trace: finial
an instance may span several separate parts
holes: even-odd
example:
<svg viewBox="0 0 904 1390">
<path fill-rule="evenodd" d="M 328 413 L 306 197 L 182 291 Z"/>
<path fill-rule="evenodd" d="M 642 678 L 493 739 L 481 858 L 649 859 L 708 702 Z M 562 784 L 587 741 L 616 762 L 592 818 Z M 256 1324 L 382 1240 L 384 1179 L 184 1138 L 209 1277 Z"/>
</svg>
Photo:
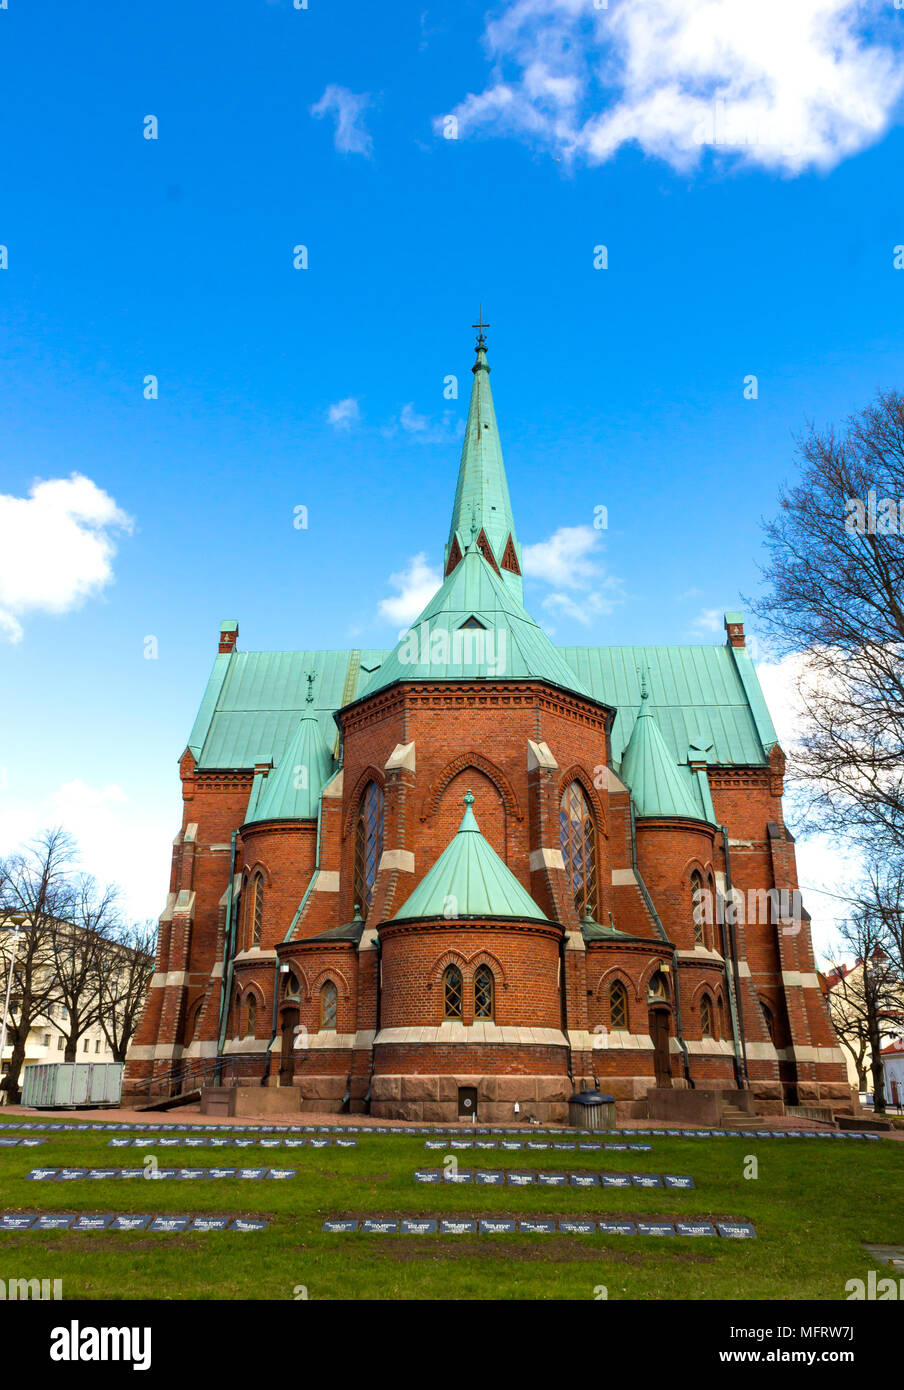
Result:
<svg viewBox="0 0 904 1390">
<path fill-rule="evenodd" d="M 649 693 L 647 681 L 647 669 L 643 668 L 641 672 L 641 700 L 646 701 L 649 697 Z"/>
<path fill-rule="evenodd" d="M 470 789 L 468 789 L 463 799 L 464 803 L 469 807 L 474 804 L 475 798 L 473 794 Z"/>
<path fill-rule="evenodd" d="M 482 308 L 482 303 L 479 309 L 478 323 L 472 325 L 472 327 L 478 330 L 478 336 L 476 346 L 476 350 L 479 354 L 480 350 L 486 351 L 486 337 L 484 331 L 486 328 L 491 327 L 489 323 L 483 321 Z"/>
<path fill-rule="evenodd" d="M 361 913 L 360 904 L 356 903 L 354 907 L 354 922 L 363 921 Z"/>
<path fill-rule="evenodd" d="M 306 699 L 306 703 L 310 704 L 314 702 L 313 685 L 315 677 L 313 673 L 308 673 L 307 676 L 308 686 L 308 690 Z"/>
<path fill-rule="evenodd" d="M 471 541 L 471 545 L 474 545 L 478 531 L 478 526 L 476 520 L 475 509 L 472 503 L 471 510 L 471 523 L 470 527 Z"/>
</svg>

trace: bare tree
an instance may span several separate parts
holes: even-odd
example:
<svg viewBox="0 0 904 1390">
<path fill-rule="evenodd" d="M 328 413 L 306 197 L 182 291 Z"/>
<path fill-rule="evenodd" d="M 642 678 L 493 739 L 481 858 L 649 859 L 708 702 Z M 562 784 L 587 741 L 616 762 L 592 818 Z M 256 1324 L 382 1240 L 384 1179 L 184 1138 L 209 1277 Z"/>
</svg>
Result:
<svg viewBox="0 0 904 1390">
<path fill-rule="evenodd" d="M 100 890 L 91 877 L 82 875 L 71 882 L 67 920 L 57 924 L 50 934 L 52 953 L 52 967 L 56 980 L 57 995 L 64 1007 L 63 1021 L 57 1025 L 65 1038 L 64 1061 L 76 1061 L 80 1038 L 93 1026 L 101 1021 L 103 1002 L 100 984 L 113 933 L 117 927 L 116 890 L 110 887 Z"/>
<path fill-rule="evenodd" d="M 808 823 L 855 840 L 874 851 L 878 847 L 904 859 L 904 521 L 898 509 L 904 496 L 904 396 L 890 391 L 848 421 L 843 432 L 812 430 L 797 443 L 802 467 L 799 483 L 782 494 L 780 516 L 765 527 L 770 562 L 764 573 L 771 589 L 762 600 L 747 603 L 780 651 L 803 655 L 799 688 L 808 723 L 800 750 L 792 750 L 788 770 L 807 787 Z"/>
<path fill-rule="evenodd" d="M 862 1085 L 865 1081 L 867 1064 L 870 1070 L 876 1114 L 885 1111 L 884 1071 L 881 1053 L 884 1045 L 900 1022 L 904 1008 L 904 982 L 895 963 L 885 950 L 886 934 L 881 916 L 867 903 L 857 908 L 839 930 L 841 954 L 854 956 L 855 966 L 851 971 L 837 965 L 834 969 L 839 978 L 828 996 L 830 1014 L 836 1030 L 855 1056 Z"/>
<path fill-rule="evenodd" d="M 27 1037 L 34 1024 L 61 1001 L 53 967 L 53 938 L 59 924 L 65 920 L 72 904 L 71 875 L 74 846 L 70 837 L 59 828 L 45 831 L 23 851 L 0 861 L 0 965 L 5 993 L 10 970 L 12 974 L 7 1030 L 12 1052 L 1 1086 L 12 1104 L 19 1099 L 19 1078 L 25 1057 Z"/>
<path fill-rule="evenodd" d="M 107 953 L 99 964 L 97 986 L 100 999 L 99 1021 L 116 1061 L 125 1062 L 127 1050 L 138 1026 L 145 1006 L 148 986 L 155 969 L 156 945 L 156 925 L 149 922 L 130 926 L 119 933 L 108 946 Z"/>
</svg>

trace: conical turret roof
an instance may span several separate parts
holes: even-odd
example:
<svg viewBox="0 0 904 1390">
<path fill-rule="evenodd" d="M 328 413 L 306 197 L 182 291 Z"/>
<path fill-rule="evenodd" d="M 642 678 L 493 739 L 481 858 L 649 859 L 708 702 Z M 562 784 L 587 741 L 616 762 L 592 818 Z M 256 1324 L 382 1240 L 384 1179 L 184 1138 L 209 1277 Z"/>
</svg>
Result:
<svg viewBox="0 0 904 1390">
<path fill-rule="evenodd" d="M 670 816 L 703 819 L 702 814 L 689 786 L 685 785 L 648 704 L 648 692 L 644 681 L 641 693 L 641 708 L 622 759 L 620 773 L 622 779 L 631 789 L 639 816 Z"/>
<path fill-rule="evenodd" d="M 446 917 L 452 920 L 463 917 L 505 917 L 523 920 L 545 920 L 545 915 L 481 833 L 472 809 L 474 798 L 469 790 L 465 797 L 466 809 L 458 832 L 415 890 L 395 915 L 393 920 Z"/>
<path fill-rule="evenodd" d="M 313 677 L 309 676 L 309 689 L 305 711 L 276 766 L 266 777 L 255 776 L 245 824 L 267 820 L 303 820 L 316 819 L 322 789 L 335 770 L 332 753 L 323 738 L 315 712 L 311 688 Z"/>
</svg>

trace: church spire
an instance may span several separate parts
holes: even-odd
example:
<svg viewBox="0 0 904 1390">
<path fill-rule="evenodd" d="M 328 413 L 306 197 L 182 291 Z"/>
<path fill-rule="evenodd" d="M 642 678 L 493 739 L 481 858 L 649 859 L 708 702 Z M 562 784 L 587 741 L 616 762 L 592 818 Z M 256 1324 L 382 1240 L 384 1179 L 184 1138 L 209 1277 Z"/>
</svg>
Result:
<svg viewBox="0 0 904 1390">
<path fill-rule="evenodd" d="M 483 321 L 482 306 L 478 322 L 472 326 L 478 331 L 471 395 L 449 536 L 445 551 L 444 575 L 450 574 L 460 562 L 469 547 L 474 545 L 520 601 L 522 597 L 521 564 L 521 547 L 517 540 L 490 384 L 485 329 L 491 325 Z"/>
</svg>

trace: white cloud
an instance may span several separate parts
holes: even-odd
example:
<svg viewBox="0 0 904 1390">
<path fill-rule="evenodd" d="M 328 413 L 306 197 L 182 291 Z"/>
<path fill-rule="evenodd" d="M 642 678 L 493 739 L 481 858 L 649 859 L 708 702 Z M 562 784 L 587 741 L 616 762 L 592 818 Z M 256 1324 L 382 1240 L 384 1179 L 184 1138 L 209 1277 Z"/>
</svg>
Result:
<svg viewBox="0 0 904 1390">
<path fill-rule="evenodd" d="M 389 439 L 395 437 L 400 427 L 411 441 L 422 444 L 452 443 L 461 438 L 464 431 L 464 422 L 450 409 L 445 410 L 440 420 L 420 414 L 415 409 L 412 401 L 402 407 L 397 418 L 380 430 L 384 437 Z"/>
<path fill-rule="evenodd" d="M 378 607 L 379 616 L 393 623 L 407 627 L 415 620 L 442 584 L 442 576 L 439 570 L 428 563 L 426 553 L 420 551 L 409 562 L 405 570 L 389 575 L 389 584 L 399 591 L 395 595 L 381 600 Z"/>
<path fill-rule="evenodd" d="M 69 479 L 36 480 L 27 498 L 0 495 L 0 635 L 15 643 L 23 637 L 22 618 L 30 612 L 62 614 L 72 610 L 113 582 L 112 560 L 117 551 L 110 532 L 131 530 L 131 520 L 104 491 L 88 478 L 74 473 Z"/>
<path fill-rule="evenodd" d="M 587 525 L 560 528 L 545 541 L 524 545 L 521 557 L 525 578 L 538 580 L 553 587 L 554 592 L 548 594 L 542 601 L 543 608 L 550 612 L 566 616 L 586 626 L 597 616 L 612 612 L 619 595 L 620 581 L 604 573 L 596 558 L 602 548 L 602 533 Z"/>
<path fill-rule="evenodd" d="M 483 43 L 494 65 L 485 91 L 467 96 L 455 110 L 461 135 L 481 129 L 544 144 L 568 160 L 603 163 L 629 142 L 685 171 L 697 163 L 708 144 L 747 163 L 795 175 L 808 167 L 827 169 L 877 140 L 887 129 L 904 87 L 904 70 L 891 38 L 894 13 L 877 16 L 862 0 L 612 0 L 608 9 L 597 9 L 584 0 L 509 0 L 502 12 L 487 23 Z"/>
<path fill-rule="evenodd" d="M 336 429 L 340 431 L 347 431 L 360 420 L 360 412 L 357 398 L 346 398 L 329 406 L 327 414 L 329 423 Z"/>
<path fill-rule="evenodd" d="M 718 608 L 702 609 L 693 622 L 692 627 L 698 631 L 713 632 L 718 632 L 722 630 L 724 625 L 724 609 Z"/>
<path fill-rule="evenodd" d="M 310 108 L 312 115 L 319 119 L 329 115 L 334 116 L 336 123 L 334 139 L 335 148 L 342 153 L 353 153 L 370 156 L 372 149 L 372 139 L 364 124 L 363 113 L 371 104 L 370 93 L 356 94 L 338 84 L 329 84 L 318 102 Z"/>
<path fill-rule="evenodd" d="M 7 805 L 0 814 L 0 855 L 13 852 L 46 828 L 60 825 L 74 836 L 79 850 L 77 867 L 95 877 L 102 885 L 113 883 L 121 889 L 121 909 L 134 921 L 157 917 L 165 904 L 174 829 L 169 822 L 150 820 L 145 802 L 132 800 L 118 783 L 94 786 L 78 778 L 61 785 L 41 803 Z"/>
</svg>

